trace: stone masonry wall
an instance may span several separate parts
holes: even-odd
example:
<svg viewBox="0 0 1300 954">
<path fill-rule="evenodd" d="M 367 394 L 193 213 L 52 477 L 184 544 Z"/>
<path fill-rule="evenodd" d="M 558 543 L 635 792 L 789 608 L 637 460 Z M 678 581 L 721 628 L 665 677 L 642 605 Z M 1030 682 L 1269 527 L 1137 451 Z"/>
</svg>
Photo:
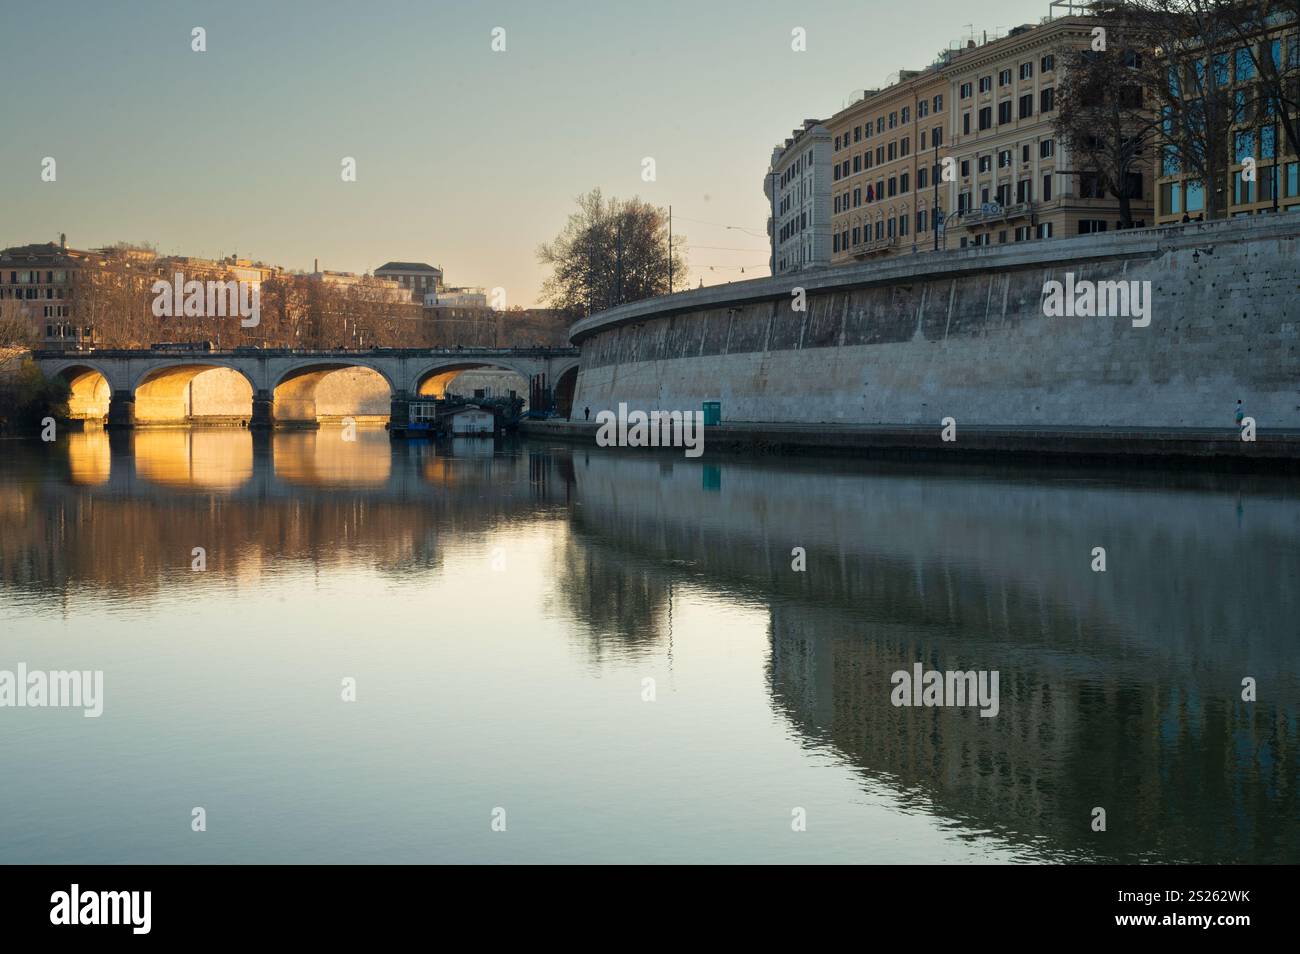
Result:
<svg viewBox="0 0 1300 954">
<path fill-rule="evenodd" d="M 597 411 L 623 403 L 645 410 L 698 410 L 704 401 L 721 401 L 723 421 L 935 425 L 945 416 L 974 425 L 1231 426 L 1238 398 L 1261 428 L 1300 426 L 1300 215 L 1255 226 L 1242 220 L 1186 229 L 1148 230 L 948 254 L 955 268 L 937 268 L 938 256 L 919 256 L 924 266 L 893 265 L 888 272 L 859 268 L 864 283 L 850 287 L 841 268 L 806 274 L 807 311 L 794 311 L 789 289 L 801 280 L 788 277 L 776 293 L 755 301 L 737 284 L 714 294 L 706 307 L 656 315 L 641 302 L 642 314 L 602 325 L 600 314 L 574 328 L 583 352 L 574 405 Z M 1149 327 L 1135 327 L 1124 317 L 1044 317 L 1043 285 L 1068 273 L 1083 281 L 1151 281 L 1152 315 Z"/>
</svg>

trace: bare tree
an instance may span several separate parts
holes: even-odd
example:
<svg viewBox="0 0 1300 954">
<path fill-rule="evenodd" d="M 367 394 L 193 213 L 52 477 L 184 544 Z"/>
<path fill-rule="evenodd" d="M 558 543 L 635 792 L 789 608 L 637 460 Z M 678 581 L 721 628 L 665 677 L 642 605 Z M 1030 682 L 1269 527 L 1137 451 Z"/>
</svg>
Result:
<svg viewBox="0 0 1300 954">
<path fill-rule="evenodd" d="M 1128 44 L 1122 24 L 1111 21 L 1105 49 L 1063 50 L 1060 54 L 1063 78 L 1057 86 L 1058 112 L 1053 124 L 1058 139 L 1069 153 L 1084 194 L 1111 194 L 1118 200 L 1122 228 L 1133 227 L 1132 202 L 1142 198 L 1144 173 L 1149 174 L 1151 148 L 1160 123 L 1151 107 L 1140 69 L 1145 52 Z"/>
<path fill-rule="evenodd" d="M 598 188 L 577 199 L 578 211 L 572 214 L 558 237 L 538 249 L 538 260 L 553 270 L 542 286 L 542 297 L 554 306 L 578 314 L 651 297 L 668 292 L 671 272 L 673 289 L 685 287 L 685 263 L 680 251 L 685 240 L 675 235 L 670 263 L 666 214 L 663 210 L 635 198 L 629 200 L 605 199 Z"/>
</svg>

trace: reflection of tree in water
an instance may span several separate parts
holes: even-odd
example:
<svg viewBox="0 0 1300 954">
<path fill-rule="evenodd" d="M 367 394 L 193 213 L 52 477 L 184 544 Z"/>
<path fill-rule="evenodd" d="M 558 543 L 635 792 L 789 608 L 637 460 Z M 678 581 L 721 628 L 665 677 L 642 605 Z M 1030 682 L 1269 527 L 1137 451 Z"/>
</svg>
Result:
<svg viewBox="0 0 1300 954">
<path fill-rule="evenodd" d="M 569 535 L 558 549 L 556 560 L 555 600 L 561 614 L 578 622 L 588 636 L 590 653 L 596 661 L 605 658 L 607 654 L 623 655 L 649 653 L 658 649 L 668 632 L 669 583 L 661 569 L 606 551 L 601 547 Z"/>
</svg>

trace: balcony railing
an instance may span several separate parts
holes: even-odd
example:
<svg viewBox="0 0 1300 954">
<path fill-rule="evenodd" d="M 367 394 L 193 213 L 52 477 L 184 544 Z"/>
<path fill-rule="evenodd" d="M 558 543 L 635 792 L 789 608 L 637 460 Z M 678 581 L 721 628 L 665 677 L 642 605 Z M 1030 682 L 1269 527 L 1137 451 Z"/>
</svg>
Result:
<svg viewBox="0 0 1300 954">
<path fill-rule="evenodd" d="M 962 213 L 962 221 L 968 225 L 994 221 L 1002 221 L 1026 216 L 1032 213 L 1038 203 L 1031 201 L 1026 201 L 1003 206 L 995 202 L 985 204 Z"/>
<path fill-rule="evenodd" d="M 898 244 L 898 236 L 886 237 L 864 241 L 850 247 L 850 253 L 856 258 L 864 258 L 870 255 L 892 248 Z"/>
</svg>

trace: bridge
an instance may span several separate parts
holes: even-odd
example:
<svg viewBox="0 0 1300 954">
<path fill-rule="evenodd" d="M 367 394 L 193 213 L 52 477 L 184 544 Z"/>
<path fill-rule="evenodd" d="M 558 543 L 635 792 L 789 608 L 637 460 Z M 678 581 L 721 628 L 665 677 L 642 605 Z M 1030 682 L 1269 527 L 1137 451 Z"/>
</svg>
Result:
<svg viewBox="0 0 1300 954">
<path fill-rule="evenodd" d="M 252 394 L 245 422 L 251 427 L 269 427 L 278 423 L 316 422 L 316 390 L 329 375 L 352 369 L 369 369 L 385 381 L 390 395 L 390 422 L 407 423 L 409 404 L 420 397 L 441 398 L 447 385 L 461 372 L 480 368 L 512 371 L 527 380 L 531 408 L 553 407 L 566 417 L 571 406 L 578 365 L 578 348 L 467 348 L 340 350 L 324 351 L 240 348 L 226 351 L 117 349 L 34 352 L 32 357 L 47 378 L 62 377 L 71 387 L 70 411 L 75 419 L 104 419 L 108 427 L 135 427 L 137 402 L 147 406 L 146 423 L 183 423 L 190 421 L 189 386 L 199 374 L 224 368 L 242 377 Z"/>
</svg>

